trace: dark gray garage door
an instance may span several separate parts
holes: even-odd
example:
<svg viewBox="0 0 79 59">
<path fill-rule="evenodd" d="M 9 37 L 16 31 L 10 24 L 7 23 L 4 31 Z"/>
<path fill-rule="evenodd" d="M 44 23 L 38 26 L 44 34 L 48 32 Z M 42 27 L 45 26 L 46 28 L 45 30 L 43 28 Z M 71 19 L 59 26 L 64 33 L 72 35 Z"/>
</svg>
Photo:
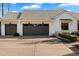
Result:
<svg viewBox="0 0 79 59">
<path fill-rule="evenodd" d="M 23 35 L 49 35 L 49 25 L 47 24 L 23 24 Z"/>
<path fill-rule="evenodd" d="M 12 35 L 17 32 L 17 24 L 5 24 L 5 35 Z"/>
<path fill-rule="evenodd" d="M 1 34 L 1 21 L 0 23 L 0 36 Z"/>
</svg>

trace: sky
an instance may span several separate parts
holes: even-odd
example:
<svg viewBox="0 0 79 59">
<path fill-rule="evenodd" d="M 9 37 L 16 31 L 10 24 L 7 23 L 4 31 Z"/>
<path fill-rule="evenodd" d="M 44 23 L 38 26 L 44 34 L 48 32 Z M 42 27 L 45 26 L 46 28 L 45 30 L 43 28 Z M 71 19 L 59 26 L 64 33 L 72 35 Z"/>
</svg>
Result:
<svg viewBox="0 0 79 59">
<path fill-rule="evenodd" d="M 24 10 L 53 10 L 61 8 L 65 9 L 65 10 L 74 12 L 79 13 L 79 3 L 10 3 L 10 11 L 13 12 L 22 12 Z M 8 3 L 5 3 L 5 8 L 4 6 L 5 10 L 5 15 L 8 11 Z M 0 4 L 0 17 L 1 15 L 1 9 L 2 11 L 1 2 Z"/>
</svg>

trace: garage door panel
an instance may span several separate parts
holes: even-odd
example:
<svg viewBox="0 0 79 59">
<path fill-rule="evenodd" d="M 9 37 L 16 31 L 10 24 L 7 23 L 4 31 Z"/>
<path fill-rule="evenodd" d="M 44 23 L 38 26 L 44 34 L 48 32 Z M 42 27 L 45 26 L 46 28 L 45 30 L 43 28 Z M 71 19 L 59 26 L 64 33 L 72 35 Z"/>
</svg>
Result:
<svg viewBox="0 0 79 59">
<path fill-rule="evenodd" d="M 41 25 L 43 24 L 31 24 L 29 25 L 23 24 L 23 35 L 48 35 L 49 33 L 49 25 L 47 24 Z"/>
<path fill-rule="evenodd" d="M 5 35 L 12 35 L 17 32 L 17 24 L 5 24 Z"/>
</svg>

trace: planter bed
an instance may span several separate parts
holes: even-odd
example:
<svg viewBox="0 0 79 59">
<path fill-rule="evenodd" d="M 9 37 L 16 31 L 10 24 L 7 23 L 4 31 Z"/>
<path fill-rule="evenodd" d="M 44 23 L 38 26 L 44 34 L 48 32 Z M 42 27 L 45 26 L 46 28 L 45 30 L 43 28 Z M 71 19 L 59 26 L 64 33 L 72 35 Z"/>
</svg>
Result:
<svg viewBox="0 0 79 59">
<path fill-rule="evenodd" d="M 73 32 L 70 34 L 78 36 L 78 42 L 79 40 L 79 32 Z"/>
<path fill-rule="evenodd" d="M 66 42 L 67 40 L 71 42 L 75 42 L 78 41 L 78 36 L 70 34 L 59 34 L 60 37 L 65 38 Z"/>
<path fill-rule="evenodd" d="M 56 37 L 66 43 L 71 43 L 71 41 L 65 38 L 58 36 Z"/>
<path fill-rule="evenodd" d="M 79 36 L 79 32 L 72 32 L 71 34 Z"/>
</svg>

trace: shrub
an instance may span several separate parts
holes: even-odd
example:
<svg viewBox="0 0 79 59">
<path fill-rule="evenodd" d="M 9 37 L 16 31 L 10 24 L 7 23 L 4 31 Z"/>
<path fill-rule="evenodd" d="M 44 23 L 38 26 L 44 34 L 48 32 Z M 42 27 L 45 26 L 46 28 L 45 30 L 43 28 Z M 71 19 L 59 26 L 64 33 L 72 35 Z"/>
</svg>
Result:
<svg viewBox="0 0 79 59">
<path fill-rule="evenodd" d="M 78 38 L 76 35 L 70 35 L 70 41 L 75 42 L 79 39 Z"/>
<path fill-rule="evenodd" d="M 14 33 L 13 36 L 20 36 L 20 34 L 18 33 Z"/>
<path fill-rule="evenodd" d="M 70 34 L 72 33 L 66 32 L 61 33 L 64 34 Z"/>
<path fill-rule="evenodd" d="M 75 35 L 67 34 L 59 34 L 59 36 L 60 36 L 67 39 L 72 42 L 76 42 L 78 39 L 79 38 Z"/>
<path fill-rule="evenodd" d="M 78 36 L 79 36 L 79 32 L 74 32 L 70 33 Z"/>
</svg>

